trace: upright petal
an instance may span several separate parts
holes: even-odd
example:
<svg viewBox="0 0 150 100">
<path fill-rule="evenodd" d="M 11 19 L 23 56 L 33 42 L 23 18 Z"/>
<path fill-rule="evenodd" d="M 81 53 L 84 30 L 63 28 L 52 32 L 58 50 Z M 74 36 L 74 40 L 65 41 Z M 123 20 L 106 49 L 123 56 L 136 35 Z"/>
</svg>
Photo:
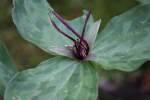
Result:
<svg viewBox="0 0 150 100">
<path fill-rule="evenodd" d="M 100 19 L 99 21 L 97 21 L 94 23 L 90 25 L 89 26 L 86 32 L 85 38 L 87 41 L 91 49 L 92 49 L 92 48 L 94 45 L 97 35 L 98 32 L 100 27 L 101 21 Z"/>
</svg>

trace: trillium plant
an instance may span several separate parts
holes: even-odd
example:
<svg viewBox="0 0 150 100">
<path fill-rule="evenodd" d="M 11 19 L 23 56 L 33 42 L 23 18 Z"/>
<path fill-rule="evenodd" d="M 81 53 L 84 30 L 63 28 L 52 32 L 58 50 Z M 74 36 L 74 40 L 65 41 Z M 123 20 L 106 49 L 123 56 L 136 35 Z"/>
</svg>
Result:
<svg viewBox="0 0 150 100">
<path fill-rule="evenodd" d="M 94 19 L 92 15 L 92 11 L 88 10 L 84 12 L 83 16 L 76 18 L 72 20 L 66 20 L 51 7 L 49 3 L 45 0 L 13 0 L 12 19 L 22 37 L 52 55 L 56 56 L 43 62 L 38 65 L 37 67 L 19 72 L 17 72 L 9 65 L 5 63 L 1 59 L 1 70 L 3 73 L 0 77 L 2 81 L 0 85 L 1 91 L 1 95 L 4 95 L 4 100 L 96 100 L 97 96 L 97 86 L 100 79 L 96 71 L 102 68 L 106 70 L 134 71 L 142 65 L 146 61 L 150 60 L 150 5 L 148 1 L 140 0 L 141 4 L 117 16 L 113 17 L 103 30 L 100 33 L 99 31 L 101 20 L 94 22 Z M 7 69 L 7 73 L 5 72 Z"/>
</svg>

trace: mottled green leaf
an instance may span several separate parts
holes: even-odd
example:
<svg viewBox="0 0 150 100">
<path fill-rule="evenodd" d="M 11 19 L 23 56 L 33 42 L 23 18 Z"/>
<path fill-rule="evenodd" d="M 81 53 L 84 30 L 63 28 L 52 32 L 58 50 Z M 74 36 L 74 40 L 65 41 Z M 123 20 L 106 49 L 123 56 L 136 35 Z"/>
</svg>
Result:
<svg viewBox="0 0 150 100">
<path fill-rule="evenodd" d="M 8 82 L 12 77 L 15 73 L 16 71 L 16 69 L 13 64 L 11 60 L 5 47 L 3 43 L 0 41 L 0 95 L 3 95 L 5 88 Z"/>
<path fill-rule="evenodd" d="M 137 69 L 140 65 L 144 63 L 145 61 L 150 60 L 150 41 L 149 43 L 150 37 L 150 5 L 140 5 L 118 16 L 114 17 L 106 27 L 99 35 L 97 38 L 95 46 L 93 52 L 97 56 L 94 61 L 102 66 L 103 68 L 108 69 L 117 69 L 125 71 L 131 71 Z"/>
<path fill-rule="evenodd" d="M 150 0 L 137 0 L 143 4 L 149 4 L 150 2 Z"/>
<path fill-rule="evenodd" d="M 17 74 L 14 78 L 9 84 L 6 90 L 5 95 L 5 100 L 96 100 L 96 88 L 97 78 L 95 70 L 92 65 L 88 62 L 84 62 L 76 61 L 71 59 L 56 57 L 43 62 L 37 67 L 33 69 L 26 70 Z"/>
<path fill-rule="evenodd" d="M 18 30 L 23 37 L 25 39 L 35 44 L 39 47 L 48 52 L 52 54 L 55 54 L 66 55 L 66 53 L 63 54 L 63 53 L 65 45 L 69 45 L 72 44 L 72 41 L 71 41 L 64 36 L 59 33 L 50 23 L 49 18 L 49 13 L 50 9 L 52 11 L 53 9 L 51 8 L 46 0 L 13 0 L 13 3 L 14 7 L 12 11 L 12 17 L 15 24 Z M 67 22 L 78 32 L 81 32 L 83 27 L 85 16 L 83 16 Z M 71 35 L 67 28 L 62 25 L 56 18 L 53 18 L 57 25 L 65 32 L 66 32 Z M 92 15 L 90 20 L 89 23 L 92 23 L 93 21 Z"/>
</svg>

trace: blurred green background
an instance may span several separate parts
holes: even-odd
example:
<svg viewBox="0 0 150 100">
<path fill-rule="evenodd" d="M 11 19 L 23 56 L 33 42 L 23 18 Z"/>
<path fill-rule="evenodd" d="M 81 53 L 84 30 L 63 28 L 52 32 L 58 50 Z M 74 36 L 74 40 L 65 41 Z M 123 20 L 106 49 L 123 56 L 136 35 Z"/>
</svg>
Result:
<svg viewBox="0 0 150 100">
<path fill-rule="evenodd" d="M 101 100 L 150 100 L 150 98 L 149 94 L 148 94 L 143 93 L 142 96 L 138 91 L 142 89 L 143 91 L 147 90 L 150 91 L 150 78 L 148 77 L 150 73 L 149 69 L 150 63 L 148 62 L 142 66 L 141 69 L 131 73 L 120 72 L 116 71 L 108 71 L 100 70 L 101 81 L 99 86 L 101 91 L 103 91 L 99 94 L 101 95 Z M 40 63 L 40 62 L 49 58 L 52 57 L 50 54 L 48 54 L 37 47 L 26 41 L 22 38 L 21 37 L 18 32 L 12 21 L 11 15 L 12 1 L 13 0 L 0 0 L 0 39 L 5 43 L 8 50 L 9 51 L 13 61 L 19 70 L 22 70 L 33 67 Z M 82 11 L 85 9 L 91 9 L 95 20 L 102 19 L 102 26 L 100 30 L 101 31 L 112 17 L 122 13 L 131 8 L 139 4 L 139 3 L 134 0 L 48 0 L 52 7 L 60 14 L 65 18 L 68 19 L 72 19 L 81 15 L 82 15 Z M 109 89 L 104 88 L 109 86 Z M 118 94 L 117 93 L 123 93 L 121 94 L 116 95 Z M 115 93 L 117 94 L 112 94 Z"/>
</svg>

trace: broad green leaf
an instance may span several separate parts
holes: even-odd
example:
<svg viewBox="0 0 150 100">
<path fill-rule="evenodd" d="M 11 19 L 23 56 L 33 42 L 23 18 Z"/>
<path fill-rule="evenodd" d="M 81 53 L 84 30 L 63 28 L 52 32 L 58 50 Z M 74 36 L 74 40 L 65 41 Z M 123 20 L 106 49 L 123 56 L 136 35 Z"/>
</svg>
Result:
<svg viewBox="0 0 150 100">
<path fill-rule="evenodd" d="M 99 35 L 96 40 L 96 43 L 94 47 L 93 52 L 97 57 L 94 59 L 93 60 L 104 68 L 107 69 L 117 69 L 125 71 L 131 71 L 137 69 L 140 65 L 144 63 L 145 61 L 150 60 L 150 41 L 149 43 L 150 37 L 150 6 L 149 4 L 147 5 L 141 5 L 134 8 L 118 16 L 114 17 L 106 27 Z"/>
<path fill-rule="evenodd" d="M 59 33 L 50 23 L 49 18 L 49 11 L 52 10 L 50 11 L 54 10 L 51 8 L 46 0 L 13 0 L 13 4 L 14 6 L 12 12 L 12 17 L 15 24 L 22 37 L 32 43 L 33 43 L 44 50 L 52 54 L 54 54 L 67 55 L 62 53 L 60 49 L 64 48 L 66 44 L 67 45 L 73 44 L 72 43 L 72 42 L 64 36 Z M 82 16 L 71 21 L 68 21 L 75 30 L 80 33 L 84 23 L 84 17 L 86 16 Z M 65 27 L 60 24 L 60 22 L 55 18 L 54 20 L 58 26 L 62 28 L 61 29 L 71 35 Z M 91 18 L 90 22 L 93 22 L 93 19 Z"/>
<path fill-rule="evenodd" d="M 11 60 L 5 47 L 3 43 L 0 41 L 0 95 L 3 95 L 5 88 L 8 82 L 12 77 L 15 73 L 16 71 L 16 69 L 11 61 Z"/>
<path fill-rule="evenodd" d="M 150 2 L 150 0 L 137 0 L 143 4 L 149 4 Z"/>
<path fill-rule="evenodd" d="M 5 95 L 5 99 L 3 100 L 96 100 L 96 90 L 97 78 L 95 70 L 92 65 L 88 62 L 84 62 L 76 61 L 71 59 L 56 57 L 43 62 L 37 67 L 33 69 L 26 70 L 17 74 L 10 82 L 6 90 Z"/>
</svg>

